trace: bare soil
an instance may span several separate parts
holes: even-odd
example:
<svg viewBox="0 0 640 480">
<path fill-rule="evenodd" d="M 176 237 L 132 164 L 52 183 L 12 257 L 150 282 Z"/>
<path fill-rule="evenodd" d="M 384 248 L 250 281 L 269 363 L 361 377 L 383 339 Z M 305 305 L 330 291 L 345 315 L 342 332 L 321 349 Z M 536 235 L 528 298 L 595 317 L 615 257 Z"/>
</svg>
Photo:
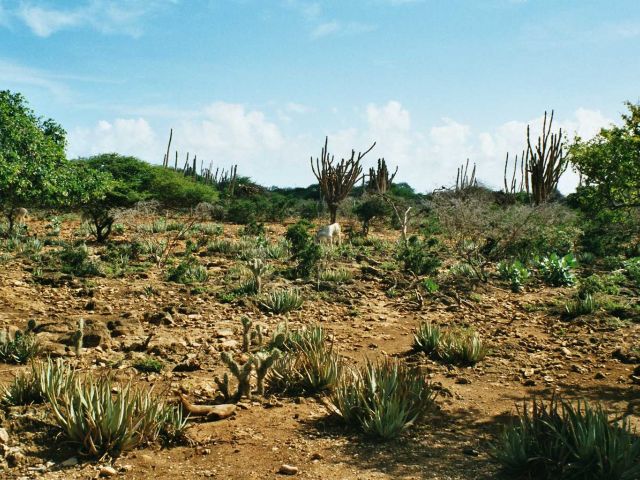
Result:
<svg viewBox="0 0 640 480">
<path fill-rule="evenodd" d="M 301 310 L 287 315 L 265 315 L 248 298 L 232 304 L 220 303 L 218 293 L 230 289 L 224 277 L 237 260 L 219 255 L 198 256 L 211 277 L 201 289 L 164 281 L 165 270 L 154 265 L 121 277 L 59 278 L 48 285 L 32 281 L 33 262 L 16 254 L 0 267 L 0 328 L 24 328 L 30 318 L 42 326 L 37 334 L 51 356 L 65 356 L 81 369 L 98 372 L 111 371 L 120 379 L 151 386 L 171 398 L 184 391 L 194 403 L 209 403 L 215 396 L 214 376 L 225 371 L 218 354 L 225 349 L 240 350 L 240 316 L 246 315 L 270 330 L 286 319 L 292 327 L 319 322 L 329 330 L 339 351 L 354 362 L 392 354 L 424 368 L 440 392 L 437 411 L 397 441 L 378 444 L 341 425 L 328 411 L 322 398 L 271 397 L 243 402 L 234 417 L 216 422 L 193 422 L 188 431 L 191 443 L 177 446 L 152 445 L 125 454 L 116 459 L 84 459 L 49 421 L 46 406 L 10 407 L 0 414 L 0 425 L 9 432 L 9 444 L 25 456 L 0 473 L 1 478 L 96 478 L 104 465 L 113 465 L 122 479 L 156 479 L 178 478 L 263 479 L 282 477 L 277 473 L 282 463 L 296 466 L 301 479 L 495 479 L 497 468 L 488 455 L 490 442 L 526 398 L 558 392 L 567 397 L 601 401 L 612 411 L 629 414 L 635 423 L 639 388 L 631 378 L 635 364 L 623 362 L 625 353 L 639 344 L 640 328 L 636 323 L 617 321 L 599 314 L 569 322 L 560 320 L 556 304 L 572 293 L 571 289 L 551 288 L 533 282 L 519 295 L 493 277 L 487 284 L 444 286 L 419 309 L 411 302 L 410 278 L 378 268 L 388 255 L 372 253 L 359 260 L 342 258 L 341 265 L 354 272 L 354 281 L 318 291 L 314 283 L 293 282 L 273 274 L 265 288 L 294 283 L 304 288 L 306 301 Z M 441 325 L 473 326 L 491 346 L 490 356 L 474 367 L 460 368 L 440 364 L 411 351 L 414 329 L 425 319 Z M 98 338 L 96 346 L 88 346 L 78 359 L 63 342 L 81 317 Z M 161 360 L 166 366 L 160 374 L 141 374 L 131 365 L 148 354 Z M 7 384 L 23 366 L 0 365 L 0 384 Z M 66 221 L 60 237 L 69 241 L 78 227 L 78 221 Z M 285 226 L 268 225 L 268 238 L 281 239 Z M 193 372 L 174 372 L 173 368 L 188 360 L 199 367 Z M 155 324 L 148 320 L 159 312 L 170 312 L 171 321 Z M 239 227 L 224 224 L 224 237 L 237 240 Z M 30 224 L 30 231 L 44 237 L 45 221 Z M 146 352 L 129 351 L 154 333 Z M 395 240 L 396 232 L 377 232 L 373 228 L 371 236 Z M 117 242 L 131 241 L 137 234 L 126 232 L 112 239 Z M 76 455 L 81 463 L 64 468 L 60 463 Z M 88 243 L 96 253 L 104 247 Z M 175 252 L 185 251 L 182 241 Z M 171 231 L 156 237 L 171 237 Z"/>
</svg>

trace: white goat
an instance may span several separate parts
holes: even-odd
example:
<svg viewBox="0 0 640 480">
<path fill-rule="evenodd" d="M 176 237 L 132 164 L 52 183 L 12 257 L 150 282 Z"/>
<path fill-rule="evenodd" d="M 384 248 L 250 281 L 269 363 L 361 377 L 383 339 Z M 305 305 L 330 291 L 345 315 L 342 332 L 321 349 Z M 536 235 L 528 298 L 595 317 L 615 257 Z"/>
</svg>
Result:
<svg viewBox="0 0 640 480">
<path fill-rule="evenodd" d="M 333 245 L 333 238 L 337 237 L 339 246 L 342 242 L 342 238 L 341 227 L 337 222 L 332 224 L 321 228 L 317 231 L 316 238 L 316 242 L 320 243 L 324 241 L 329 241 L 330 244 Z"/>
</svg>

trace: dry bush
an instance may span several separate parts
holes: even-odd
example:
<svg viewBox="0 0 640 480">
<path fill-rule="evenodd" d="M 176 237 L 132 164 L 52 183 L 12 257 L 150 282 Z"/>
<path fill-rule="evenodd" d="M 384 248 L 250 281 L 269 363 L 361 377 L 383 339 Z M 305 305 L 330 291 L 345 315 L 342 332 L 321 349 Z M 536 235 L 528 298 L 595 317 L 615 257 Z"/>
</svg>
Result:
<svg viewBox="0 0 640 480">
<path fill-rule="evenodd" d="M 457 258 L 471 267 L 479 280 L 487 281 L 486 267 L 492 262 L 507 258 L 529 259 L 535 256 L 555 252 L 562 254 L 572 251 L 580 233 L 575 226 L 575 214 L 566 207 L 557 203 L 535 206 L 520 204 L 498 205 L 491 192 L 479 189 L 465 196 L 445 194 L 436 194 L 432 201 L 432 208 L 442 228 L 443 234 L 452 247 Z"/>
</svg>

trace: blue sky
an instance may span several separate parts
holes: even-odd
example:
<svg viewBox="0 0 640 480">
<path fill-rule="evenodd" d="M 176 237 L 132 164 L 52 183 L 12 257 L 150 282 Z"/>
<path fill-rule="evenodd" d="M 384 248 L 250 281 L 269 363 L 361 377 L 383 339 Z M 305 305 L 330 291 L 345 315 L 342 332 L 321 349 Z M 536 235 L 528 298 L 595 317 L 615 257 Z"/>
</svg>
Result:
<svg viewBox="0 0 640 480">
<path fill-rule="evenodd" d="M 37 112 L 60 121 L 69 133 L 69 157 L 114 151 L 161 163 L 169 128 L 174 127 L 174 144 L 182 158 L 187 151 L 219 167 L 237 163 L 240 172 L 268 185 L 306 185 L 313 182 L 308 157 L 318 154 L 326 134 L 337 157 L 378 142 L 367 163 L 383 155 L 389 164 L 401 166 L 398 177 L 422 192 L 455 180 L 455 170 L 467 157 L 478 164 L 478 177 L 490 185 L 500 186 L 505 153 L 521 151 L 527 122 L 537 125 L 545 109 L 555 109 L 557 125 L 587 137 L 619 117 L 625 100 L 640 100 L 640 1 L 634 0 L 169 0 L 0 0 L 0 88 L 23 92 Z M 570 189 L 576 178 L 568 174 L 562 188 Z"/>
</svg>

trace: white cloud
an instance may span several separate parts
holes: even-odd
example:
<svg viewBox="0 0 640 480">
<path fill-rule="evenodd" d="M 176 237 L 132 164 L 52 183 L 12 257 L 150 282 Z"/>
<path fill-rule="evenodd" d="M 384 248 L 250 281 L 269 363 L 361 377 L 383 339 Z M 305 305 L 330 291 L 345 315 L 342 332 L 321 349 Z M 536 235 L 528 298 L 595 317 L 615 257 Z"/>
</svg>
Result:
<svg viewBox="0 0 640 480">
<path fill-rule="evenodd" d="M 331 21 L 329 22 L 321 23 L 314 28 L 311 33 L 311 38 L 320 38 L 328 36 L 339 32 L 341 27 L 339 22 L 335 21 Z"/>
<path fill-rule="evenodd" d="M 47 37 L 61 30 L 77 28 L 91 28 L 102 33 L 114 33 L 130 35 L 136 37 L 142 34 L 141 18 L 155 11 L 163 5 L 174 2 L 167 0 L 114 0 L 110 1 L 86 0 L 73 8 L 63 9 L 52 7 L 47 4 L 30 2 L 21 4 L 13 13 L 27 25 L 36 36 Z"/>
<path fill-rule="evenodd" d="M 376 26 L 358 22 L 342 22 L 335 20 L 330 21 L 318 24 L 311 32 L 311 38 L 316 39 L 334 35 L 343 36 L 357 35 L 360 34 L 370 32 L 376 29 Z"/>
<path fill-rule="evenodd" d="M 26 86 L 41 88 L 46 90 L 58 98 L 64 98 L 68 96 L 70 92 L 66 85 L 58 80 L 56 76 L 41 70 L 23 66 L 6 60 L 0 59 L 0 83 L 9 87 L 23 88 Z"/>
<path fill-rule="evenodd" d="M 20 10 L 19 15 L 26 24 L 32 31 L 36 35 L 42 37 L 47 37 L 57 31 L 65 28 L 80 25 L 84 20 L 84 14 L 80 11 L 59 11 L 51 9 L 47 9 L 35 6 L 25 6 Z"/>
<path fill-rule="evenodd" d="M 81 156 L 88 156 L 103 153 L 115 152 L 125 155 L 137 156 L 146 160 L 153 161 L 160 155 L 158 160 L 162 160 L 161 147 L 156 134 L 148 122 L 142 118 L 135 119 L 117 119 L 112 122 L 104 120 L 99 121 L 95 127 L 89 128 L 76 128 L 69 133 L 69 149 L 68 154 L 70 158 Z"/>
<path fill-rule="evenodd" d="M 383 105 L 369 104 L 365 111 L 366 127 L 361 129 L 350 128 L 329 135 L 330 149 L 336 153 L 336 157 L 348 154 L 351 148 L 364 150 L 375 140 L 377 144 L 367 160 L 366 165 L 374 163 L 375 158 L 385 157 L 390 167 L 400 166 L 397 181 L 405 181 L 421 192 L 442 186 L 451 186 L 455 181 L 456 169 L 468 159 L 477 165 L 477 176 L 480 181 L 493 188 L 502 188 L 505 156 L 508 151 L 512 160 L 516 154 L 520 155 L 526 143 L 526 127 L 530 123 L 532 138 L 536 138 L 542 127 L 542 117 L 525 121 L 515 120 L 506 122 L 488 131 L 477 131 L 470 126 L 445 117 L 437 124 L 424 131 L 412 128 L 410 113 L 396 100 Z M 570 139 L 577 133 L 584 138 L 589 138 L 596 134 L 600 128 L 611 123 L 601 112 L 580 107 L 568 118 L 554 118 L 554 131 L 561 127 Z M 571 191 L 578 182 L 574 172 L 568 171 L 561 181 L 561 191 Z"/>
</svg>

